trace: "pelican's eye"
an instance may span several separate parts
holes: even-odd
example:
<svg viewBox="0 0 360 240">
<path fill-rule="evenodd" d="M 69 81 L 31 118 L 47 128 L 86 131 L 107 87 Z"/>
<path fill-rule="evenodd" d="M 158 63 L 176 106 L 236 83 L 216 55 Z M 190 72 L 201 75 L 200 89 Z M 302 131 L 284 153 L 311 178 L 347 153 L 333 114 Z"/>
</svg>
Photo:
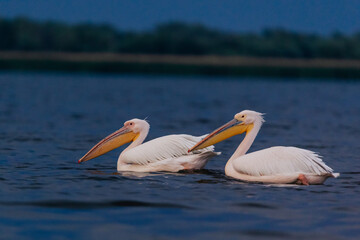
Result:
<svg viewBox="0 0 360 240">
<path fill-rule="evenodd" d="M 132 121 L 130 124 L 131 125 L 133 125 Z"/>
<path fill-rule="evenodd" d="M 242 115 L 241 118 L 245 118 L 245 115 Z"/>
</svg>

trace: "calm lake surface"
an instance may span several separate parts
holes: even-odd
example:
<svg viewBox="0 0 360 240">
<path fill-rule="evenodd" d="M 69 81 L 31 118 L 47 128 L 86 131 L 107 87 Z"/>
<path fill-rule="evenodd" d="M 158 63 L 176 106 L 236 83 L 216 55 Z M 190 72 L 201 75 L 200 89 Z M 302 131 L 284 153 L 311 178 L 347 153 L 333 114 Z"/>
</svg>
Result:
<svg viewBox="0 0 360 240">
<path fill-rule="evenodd" d="M 360 82 L 232 78 L 102 75 L 39 73 L 15 73 L 1 72 L 0 80 L 0 239 L 160 239 L 267 239 L 360 239 Z M 147 140 L 168 134 L 184 133 L 201 135 L 211 131 L 233 118 L 234 114 L 244 109 L 248 109 L 264 112 L 266 121 L 250 151 L 277 145 L 291 145 L 309 149 L 320 153 L 328 165 L 341 174 L 340 178 L 328 180 L 324 185 L 310 186 L 249 184 L 226 177 L 223 170 L 226 162 L 243 137 L 237 136 L 218 144 L 216 148 L 222 155 L 212 159 L 204 170 L 191 173 L 158 173 L 144 174 L 116 173 L 117 158 L 123 147 L 83 164 L 77 164 L 77 160 L 102 138 L 121 127 L 124 121 L 134 118 L 147 118 L 152 126 Z"/>
</svg>

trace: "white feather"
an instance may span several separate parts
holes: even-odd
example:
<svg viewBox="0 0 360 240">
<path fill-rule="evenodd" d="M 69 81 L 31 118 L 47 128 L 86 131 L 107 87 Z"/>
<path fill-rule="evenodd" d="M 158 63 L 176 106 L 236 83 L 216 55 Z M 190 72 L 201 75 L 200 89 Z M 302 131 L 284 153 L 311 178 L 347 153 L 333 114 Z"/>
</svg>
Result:
<svg viewBox="0 0 360 240">
<path fill-rule="evenodd" d="M 206 148 L 193 152 L 188 153 L 188 150 L 197 142 L 207 135 L 197 137 L 183 134 L 181 135 L 170 135 L 158 138 L 129 149 L 127 151 L 123 151 L 118 160 L 118 171 L 150 172 L 159 171 L 177 172 L 181 170 L 202 169 L 211 158 L 221 153 L 214 152 L 214 146 L 210 146 Z"/>
<path fill-rule="evenodd" d="M 214 151 L 214 147 L 212 146 L 202 149 L 200 151 L 193 153 L 188 153 L 188 149 L 189 149 L 199 141 L 203 138 L 189 135 L 181 134 L 183 135 L 171 135 L 160 137 L 142 144 L 125 152 L 120 156 L 123 163 L 132 164 L 145 165 L 168 159 L 172 159 L 180 157 L 186 155 L 192 155 L 204 152 Z"/>
<path fill-rule="evenodd" d="M 266 176 L 297 173 L 309 174 L 324 175 L 333 173 L 333 170 L 329 167 L 320 159 L 319 155 L 311 151 L 294 147 L 273 147 L 258 151 L 247 154 L 238 158 L 233 161 L 233 168 L 240 173 L 255 176 Z"/>
</svg>

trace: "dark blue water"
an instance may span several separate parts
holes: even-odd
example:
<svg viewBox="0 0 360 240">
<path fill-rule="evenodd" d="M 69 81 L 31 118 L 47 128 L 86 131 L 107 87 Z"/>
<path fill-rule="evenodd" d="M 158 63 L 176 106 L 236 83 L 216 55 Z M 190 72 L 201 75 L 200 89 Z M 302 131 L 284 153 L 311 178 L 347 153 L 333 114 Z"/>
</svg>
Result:
<svg viewBox="0 0 360 240">
<path fill-rule="evenodd" d="M 158 76 L 129 76 L 17 73 L 0 73 L 0 239 L 74 239 L 78 238 L 95 239 L 185 239 L 260 239 L 264 238 L 283 239 L 358 239 L 360 230 L 360 84 L 355 82 L 291 81 L 272 79 L 170 77 Z M 291 145 L 319 152 L 327 164 L 342 174 L 340 178 L 328 180 L 323 186 L 283 186 L 245 183 L 225 177 L 223 169 L 226 162 L 242 138 L 238 136 L 221 143 L 216 146 L 223 154 L 209 162 L 205 170 L 189 173 L 166 174 L 162 173 L 142 174 L 116 173 L 116 161 L 121 149 L 82 164 L 77 164 L 77 160 L 91 147 L 106 135 L 121 127 L 125 120 L 148 117 L 151 125 L 149 140 L 166 134 L 183 133 L 199 135 L 209 132 L 231 119 L 234 114 L 245 109 L 250 109 L 266 113 L 266 122 L 250 151 L 277 145 Z"/>
</svg>

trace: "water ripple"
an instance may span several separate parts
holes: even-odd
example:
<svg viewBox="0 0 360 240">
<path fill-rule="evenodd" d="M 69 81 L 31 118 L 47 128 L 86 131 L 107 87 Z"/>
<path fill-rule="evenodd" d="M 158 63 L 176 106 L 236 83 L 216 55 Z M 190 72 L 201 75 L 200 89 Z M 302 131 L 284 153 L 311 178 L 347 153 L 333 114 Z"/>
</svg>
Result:
<svg viewBox="0 0 360 240">
<path fill-rule="evenodd" d="M 44 201 L 22 202 L 0 202 L 0 205 L 11 206 L 30 206 L 50 208 L 74 209 L 92 209 L 122 207 L 138 207 L 161 208 L 166 208 L 187 209 L 192 209 L 192 208 L 184 205 L 169 203 L 156 203 L 140 201 L 126 200 L 113 201 L 95 202 L 83 202 L 79 201 L 59 200 L 53 200 L 51 201 Z"/>
<path fill-rule="evenodd" d="M 277 207 L 271 205 L 260 203 L 250 202 L 247 202 L 243 203 L 239 203 L 234 205 L 237 206 L 248 208 L 252 208 L 267 209 L 277 209 Z"/>
</svg>

